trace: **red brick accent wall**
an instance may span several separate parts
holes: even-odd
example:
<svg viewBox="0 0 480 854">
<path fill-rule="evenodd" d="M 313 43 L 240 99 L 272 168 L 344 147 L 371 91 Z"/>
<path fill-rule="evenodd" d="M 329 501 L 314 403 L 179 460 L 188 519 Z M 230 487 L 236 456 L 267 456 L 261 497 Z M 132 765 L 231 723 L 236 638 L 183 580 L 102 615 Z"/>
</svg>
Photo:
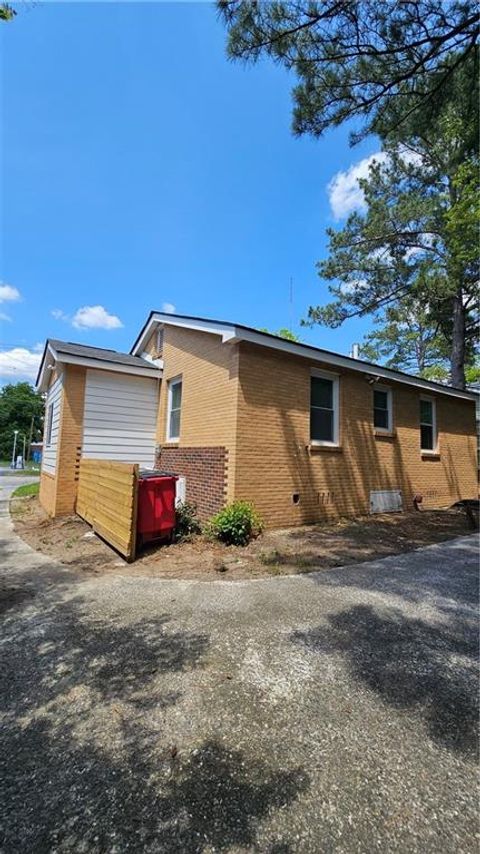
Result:
<svg viewBox="0 0 480 854">
<path fill-rule="evenodd" d="M 173 472 L 186 478 L 186 500 L 196 504 L 200 520 L 206 520 L 220 510 L 225 504 L 227 480 L 227 463 L 228 453 L 225 447 L 221 446 L 214 447 L 163 447 L 155 465 L 159 468 Z"/>
</svg>

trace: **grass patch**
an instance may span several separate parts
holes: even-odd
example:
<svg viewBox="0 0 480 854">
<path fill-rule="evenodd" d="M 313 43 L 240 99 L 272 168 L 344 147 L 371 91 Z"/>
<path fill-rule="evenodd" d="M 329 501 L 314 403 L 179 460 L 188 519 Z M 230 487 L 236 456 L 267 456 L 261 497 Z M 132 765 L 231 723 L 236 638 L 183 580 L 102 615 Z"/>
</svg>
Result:
<svg viewBox="0 0 480 854">
<path fill-rule="evenodd" d="M 268 551 L 261 551 L 258 555 L 258 559 L 263 565 L 268 566 L 273 566 L 278 565 L 282 558 L 282 554 L 276 549 L 273 549 Z"/>
<path fill-rule="evenodd" d="M 15 498 L 33 496 L 38 496 L 39 492 L 39 483 L 38 482 L 31 484 L 25 484 L 18 487 L 13 493 L 12 497 Z"/>
</svg>

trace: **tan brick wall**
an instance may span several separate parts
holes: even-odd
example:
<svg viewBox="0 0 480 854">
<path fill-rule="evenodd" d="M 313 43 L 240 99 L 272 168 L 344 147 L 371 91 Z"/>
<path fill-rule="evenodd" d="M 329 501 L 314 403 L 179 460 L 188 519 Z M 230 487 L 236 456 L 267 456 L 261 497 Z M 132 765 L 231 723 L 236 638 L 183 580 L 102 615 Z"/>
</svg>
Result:
<svg viewBox="0 0 480 854">
<path fill-rule="evenodd" d="M 42 471 L 40 478 L 40 482 L 39 499 L 41 504 L 48 514 L 51 516 L 55 515 L 56 478 L 52 475 Z"/>
<path fill-rule="evenodd" d="M 157 329 L 156 329 L 149 338 L 147 342 L 144 347 L 143 352 L 147 353 L 154 358 L 158 358 L 158 351 L 157 346 L 158 338 Z"/>
<path fill-rule="evenodd" d="M 172 447 L 166 440 L 167 396 L 168 380 L 181 375 L 183 380 L 180 437 L 179 443 L 173 447 L 188 448 L 224 447 L 228 456 L 227 499 L 233 496 L 233 474 L 236 460 L 235 449 L 236 410 L 238 379 L 238 347 L 222 344 L 220 337 L 206 333 L 165 326 L 163 349 L 164 371 L 160 394 L 157 442 L 164 447 Z"/>
<path fill-rule="evenodd" d="M 375 489 L 402 489 L 405 508 L 411 507 L 413 494 L 423 492 L 425 507 L 446 506 L 461 497 L 476 496 L 475 427 L 473 403 L 433 394 L 437 402 L 440 459 L 422 459 L 419 442 L 419 390 L 392 382 L 395 436 L 391 438 L 376 438 L 373 428 L 373 390 L 361 373 L 340 369 L 340 451 L 309 449 L 310 367 L 323 367 L 300 357 L 288 357 L 254 345 L 240 344 L 239 393 L 235 476 L 233 490 L 235 497 L 253 500 L 269 527 L 295 525 L 337 515 L 350 515 L 369 512 L 369 492 Z M 292 501 L 293 492 L 300 492 L 300 503 L 296 506 Z M 332 371 L 332 366 L 325 364 L 324 369 Z"/>
<path fill-rule="evenodd" d="M 65 369 L 62 405 L 60 418 L 59 439 L 57 454 L 56 473 L 57 489 L 56 487 L 55 515 L 64 515 L 74 512 L 78 478 L 78 468 L 83 432 L 83 419 L 86 369 L 79 366 L 68 365 Z"/>
<path fill-rule="evenodd" d="M 45 472 L 42 465 L 40 477 L 39 492 L 39 502 L 50 516 L 55 516 L 57 480 L 56 475 Z M 50 375 L 48 385 L 49 389 L 58 378 L 60 372 L 56 369 L 49 372 Z M 61 415 L 63 396 L 63 387 L 60 394 L 60 419 Z M 42 438 L 45 448 L 45 434 Z M 45 419 L 44 427 L 45 429 L 47 419 Z"/>
</svg>

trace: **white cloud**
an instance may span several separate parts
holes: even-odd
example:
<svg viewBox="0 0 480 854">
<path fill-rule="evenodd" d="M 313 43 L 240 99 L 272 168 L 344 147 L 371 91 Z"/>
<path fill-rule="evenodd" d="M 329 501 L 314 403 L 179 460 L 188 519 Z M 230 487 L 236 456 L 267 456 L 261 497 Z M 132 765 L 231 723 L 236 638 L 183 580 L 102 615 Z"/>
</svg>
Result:
<svg viewBox="0 0 480 854">
<path fill-rule="evenodd" d="M 176 309 L 175 305 L 169 302 L 164 302 L 162 305 L 162 311 L 163 313 L 174 314 L 176 310 Z"/>
<path fill-rule="evenodd" d="M 387 163 L 390 157 L 384 152 L 378 151 L 354 164 L 345 171 L 337 172 L 328 185 L 327 190 L 333 215 L 337 219 L 343 219 L 355 210 L 360 210 L 365 208 L 364 194 L 358 183 L 359 179 L 368 178 L 370 166 L 375 162 L 382 164 Z M 401 159 L 407 164 L 419 167 L 422 163 L 422 157 L 416 152 L 406 148 L 401 148 Z"/>
<path fill-rule="evenodd" d="M 341 289 L 343 294 L 347 295 L 353 293 L 358 290 L 365 288 L 368 284 L 366 279 L 360 279 L 350 282 L 341 282 Z"/>
<path fill-rule="evenodd" d="M 23 347 L 15 347 L 9 350 L 0 351 L 0 380 L 15 381 L 27 380 L 34 381 L 36 378 L 41 358 L 41 353 L 32 351 Z"/>
<path fill-rule="evenodd" d="M 111 329 L 123 327 L 123 324 L 117 316 L 109 313 L 102 305 L 95 306 L 85 306 L 78 309 L 72 320 L 72 325 L 79 329 L 93 328 L 98 329 Z"/>
<path fill-rule="evenodd" d="M 0 312 L 0 321 L 11 322 L 12 320 L 12 318 L 7 314 L 3 312 Z"/>
<path fill-rule="evenodd" d="M 18 301 L 22 298 L 18 289 L 8 284 L 0 283 L 0 303 L 8 301 Z"/>
<path fill-rule="evenodd" d="M 369 169 L 373 162 L 384 163 L 386 159 L 386 154 L 379 151 L 363 159 L 346 170 L 338 172 L 329 183 L 327 189 L 330 203 L 333 214 L 336 219 L 344 218 L 353 211 L 364 207 L 364 195 L 358 183 L 359 179 L 368 177 Z"/>
<path fill-rule="evenodd" d="M 68 315 L 67 315 L 60 309 L 52 309 L 50 313 L 53 318 L 57 320 L 68 320 Z"/>
</svg>

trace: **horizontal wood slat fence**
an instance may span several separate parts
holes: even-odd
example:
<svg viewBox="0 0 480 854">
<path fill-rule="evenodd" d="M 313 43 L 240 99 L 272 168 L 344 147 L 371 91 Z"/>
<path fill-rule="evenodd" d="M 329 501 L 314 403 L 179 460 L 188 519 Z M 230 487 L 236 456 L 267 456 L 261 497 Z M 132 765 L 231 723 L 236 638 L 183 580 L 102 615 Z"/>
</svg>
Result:
<svg viewBox="0 0 480 854">
<path fill-rule="evenodd" d="M 130 561 L 135 558 L 136 544 L 138 478 L 139 464 L 134 464 L 100 460 L 80 459 L 76 510 L 77 514 L 92 526 L 95 531 Z"/>
</svg>

